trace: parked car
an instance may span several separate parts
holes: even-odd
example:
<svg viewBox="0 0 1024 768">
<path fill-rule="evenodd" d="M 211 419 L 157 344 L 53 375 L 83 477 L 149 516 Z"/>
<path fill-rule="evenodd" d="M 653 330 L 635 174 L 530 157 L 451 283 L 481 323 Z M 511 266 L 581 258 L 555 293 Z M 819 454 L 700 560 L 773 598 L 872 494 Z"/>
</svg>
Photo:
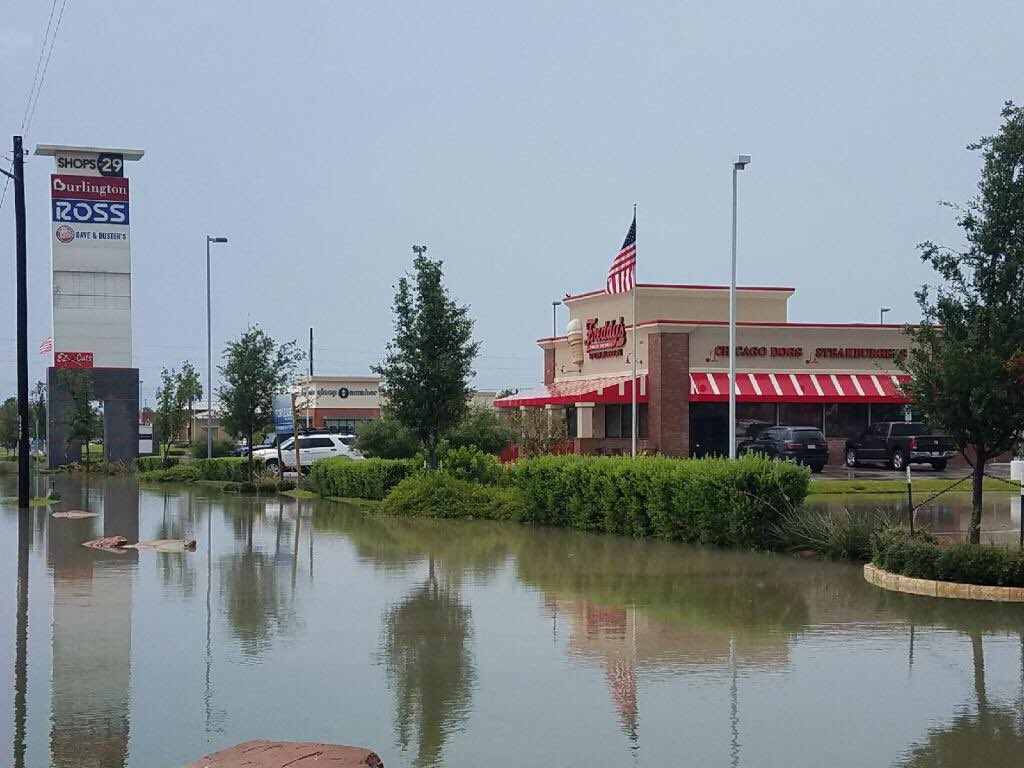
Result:
<svg viewBox="0 0 1024 768">
<path fill-rule="evenodd" d="M 355 440 L 353 435 L 330 433 L 313 433 L 299 436 L 299 452 L 303 472 L 308 472 L 310 465 L 319 459 L 335 456 L 347 456 L 353 459 L 363 459 L 362 454 L 350 444 Z M 294 437 L 290 437 L 280 444 L 281 458 L 286 470 L 295 471 L 295 460 Z M 254 457 L 263 458 L 267 470 L 276 471 L 278 466 L 278 448 L 274 446 L 253 451 Z"/>
<path fill-rule="evenodd" d="M 846 440 L 845 461 L 848 467 L 855 467 L 863 463 L 881 463 L 901 472 L 910 463 L 929 463 L 937 472 L 945 469 L 949 459 L 955 455 L 955 447 L 948 437 L 933 434 L 924 423 L 917 422 L 879 422 L 869 426 L 866 432 L 860 437 Z"/>
<path fill-rule="evenodd" d="M 826 439 L 821 430 L 813 427 L 793 426 L 770 426 L 760 430 L 754 439 L 741 444 L 738 449 L 739 454 L 760 453 L 770 458 L 793 461 L 810 467 L 811 471 L 816 473 L 821 472 L 828 460 L 828 448 Z"/>
</svg>

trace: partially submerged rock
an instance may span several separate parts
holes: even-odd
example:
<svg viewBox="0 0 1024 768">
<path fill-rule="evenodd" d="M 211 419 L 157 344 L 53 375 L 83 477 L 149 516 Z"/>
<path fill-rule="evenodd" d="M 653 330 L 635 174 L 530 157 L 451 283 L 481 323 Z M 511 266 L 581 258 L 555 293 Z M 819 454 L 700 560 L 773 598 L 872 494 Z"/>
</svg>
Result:
<svg viewBox="0 0 1024 768">
<path fill-rule="evenodd" d="M 124 537 L 118 535 L 105 537 L 95 540 L 83 542 L 83 546 L 108 552 L 124 553 L 128 544 L 128 540 Z"/>
<path fill-rule="evenodd" d="M 131 545 L 124 536 L 108 536 L 100 539 L 84 542 L 83 546 L 110 552 L 117 552 L 122 553 L 131 548 L 139 550 L 146 549 L 167 553 L 175 552 L 196 551 L 196 540 L 187 541 L 178 539 L 171 539 L 148 541 L 141 541 Z"/>
<path fill-rule="evenodd" d="M 260 740 L 250 740 L 206 756 L 186 768 L 283 768 L 287 766 L 291 768 L 376 768 L 383 768 L 383 763 L 377 754 L 365 748 L 309 742 L 291 742 Z"/>
</svg>

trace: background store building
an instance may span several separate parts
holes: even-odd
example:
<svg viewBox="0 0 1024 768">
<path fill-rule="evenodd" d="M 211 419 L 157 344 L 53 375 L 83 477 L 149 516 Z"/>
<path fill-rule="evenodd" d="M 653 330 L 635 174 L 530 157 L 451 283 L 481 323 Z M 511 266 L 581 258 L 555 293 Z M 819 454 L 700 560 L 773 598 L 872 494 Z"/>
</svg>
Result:
<svg viewBox="0 0 1024 768">
<path fill-rule="evenodd" d="M 565 298 L 570 317 L 566 335 L 537 341 L 544 353 L 544 387 L 494 401 L 497 408 L 546 408 L 554 418 L 565 418 L 574 451 L 607 454 L 629 453 L 632 388 L 638 387 L 638 432 L 640 449 L 675 456 L 725 455 L 728 450 L 728 287 L 643 284 L 637 286 L 635 327 L 631 320 L 631 296 L 595 291 Z M 736 354 L 737 442 L 749 439 L 764 425 L 814 426 L 823 430 L 830 443 L 830 462 L 841 462 L 844 439 L 862 432 L 872 421 L 903 420 L 908 400 L 900 389 L 906 379 L 896 360 L 907 353 L 909 340 L 902 325 L 794 323 L 788 321 L 788 301 L 795 289 L 780 287 L 740 287 L 737 291 L 737 335 Z M 637 379 L 631 377 L 633 332 L 637 333 Z"/>
</svg>

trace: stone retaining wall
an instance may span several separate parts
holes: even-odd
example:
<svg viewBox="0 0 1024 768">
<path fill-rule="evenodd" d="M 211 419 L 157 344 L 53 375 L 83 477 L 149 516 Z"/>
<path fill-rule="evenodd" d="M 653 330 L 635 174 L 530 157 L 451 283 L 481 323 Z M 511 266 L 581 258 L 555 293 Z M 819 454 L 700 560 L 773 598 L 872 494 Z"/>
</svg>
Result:
<svg viewBox="0 0 1024 768">
<path fill-rule="evenodd" d="M 1004 602 L 1024 602 L 1024 588 L 1016 587 L 984 586 L 914 578 L 888 572 L 869 563 L 864 566 L 864 578 L 873 585 L 887 590 L 934 597 L 981 600 Z"/>
</svg>

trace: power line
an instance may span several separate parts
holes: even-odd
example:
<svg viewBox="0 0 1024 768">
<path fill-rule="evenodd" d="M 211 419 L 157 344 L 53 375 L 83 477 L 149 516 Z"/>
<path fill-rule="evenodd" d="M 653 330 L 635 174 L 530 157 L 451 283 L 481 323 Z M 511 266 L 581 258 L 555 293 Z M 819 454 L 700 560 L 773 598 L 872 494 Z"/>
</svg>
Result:
<svg viewBox="0 0 1024 768">
<path fill-rule="evenodd" d="M 50 44 L 36 90 L 34 99 L 27 120 L 24 125 L 22 133 L 27 133 L 30 127 L 47 72 L 54 45 L 58 35 L 65 8 L 68 0 L 62 0 L 61 8 L 53 34 L 50 40 Z"/>
<path fill-rule="evenodd" d="M 51 7 L 47 24 L 36 65 L 34 75 L 21 125 L 21 133 L 24 134 L 30 108 L 37 84 L 45 53 L 56 6 L 57 0 L 53 0 Z"/>
</svg>

